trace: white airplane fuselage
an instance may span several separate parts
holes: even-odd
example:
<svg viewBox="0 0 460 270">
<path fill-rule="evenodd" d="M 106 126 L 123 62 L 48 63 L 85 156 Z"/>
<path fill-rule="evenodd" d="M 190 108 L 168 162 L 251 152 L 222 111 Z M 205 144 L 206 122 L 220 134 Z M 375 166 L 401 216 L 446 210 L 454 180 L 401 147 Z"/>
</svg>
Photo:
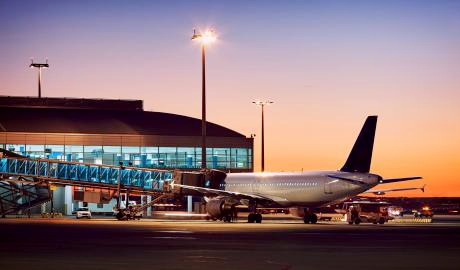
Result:
<svg viewBox="0 0 460 270">
<path fill-rule="evenodd" d="M 341 202 L 349 198 L 363 193 L 384 194 L 391 191 L 413 190 L 422 188 L 371 189 L 379 184 L 391 183 L 418 179 L 422 177 L 409 177 L 384 179 L 379 175 L 370 173 L 371 162 L 377 121 L 377 116 L 368 116 L 343 166 L 338 170 L 299 172 L 274 172 L 252 173 L 226 173 L 212 169 L 204 182 L 187 180 L 184 184 L 178 180 L 179 184 L 172 184 L 186 190 L 192 190 L 205 196 L 208 215 L 213 219 L 219 219 L 229 222 L 234 218 L 237 205 L 245 205 L 249 207 L 248 223 L 262 222 L 262 215 L 257 212 L 257 208 L 293 208 L 298 215 L 303 217 L 305 223 L 316 223 L 318 218 L 314 212 L 316 208 Z"/>
<path fill-rule="evenodd" d="M 228 173 L 224 183 L 222 183 L 220 189 L 227 191 L 258 195 L 262 197 L 270 198 L 280 207 L 297 207 L 320 206 L 343 201 L 350 197 L 357 195 L 377 185 L 379 180 L 379 176 L 371 173 L 355 173 L 336 171 L 312 171 L 308 172 L 285 172 L 243 173 Z M 357 180 L 366 183 L 361 185 L 340 180 L 329 177 L 328 175 L 332 175 Z"/>
</svg>

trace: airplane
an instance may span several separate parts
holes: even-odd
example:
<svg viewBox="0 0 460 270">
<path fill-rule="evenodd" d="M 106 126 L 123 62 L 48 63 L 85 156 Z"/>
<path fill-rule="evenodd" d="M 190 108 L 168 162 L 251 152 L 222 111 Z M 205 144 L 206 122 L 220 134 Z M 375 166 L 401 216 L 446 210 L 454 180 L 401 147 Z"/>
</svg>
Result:
<svg viewBox="0 0 460 270">
<path fill-rule="evenodd" d="M 266 208 L 293 208 L 299 217 L 303 217 L 305 223 L 317 223 L 318 217 L 313 211 L 322 206 L 339 203 L 359 194 L 366 193 L 371 193 L 379 195 L 394 191 L 413 190 L 424 190 L 425 187 L 382 189 L 371 189 L 377 185 L 412 180 L 423 179 L 419 176 L 385 179 L 379 175 L 370 172 L 370 168 L 377 120 L 377 116 L 368 116 L 350 153 L 345 163 L 340 170 L 299 172 L 272 172 L 250 173 L 226 173 L 216 170 L 211 170 L 209 178 L 201 185 L 189 185 L 175 181 L 170 184 L 174 188 L 180 188 L 184 190 L 197 192 L 205 198 L 208 215 L 214 220 L 219 219 L 230 223 L 237 207 L 248 207 L 250 213 L 248 217 L 248 223 L 262 223 L 262 216 L 257 209 Z"/>
</svg>

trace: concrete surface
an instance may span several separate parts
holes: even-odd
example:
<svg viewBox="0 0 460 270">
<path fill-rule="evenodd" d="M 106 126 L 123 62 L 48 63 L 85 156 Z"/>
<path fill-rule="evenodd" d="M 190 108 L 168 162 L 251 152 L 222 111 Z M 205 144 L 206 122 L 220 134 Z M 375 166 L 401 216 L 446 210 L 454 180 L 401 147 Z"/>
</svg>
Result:
<svg viewBox="0 0 460 270">
<path fill-rule="evenodd" d="M 78 220 L 72 219 L 46 219 L 9 218 L 0 220 L 1 243 L 0 248 L 0 269 L 213 269 L 415 269 L 460 269 L 460 223 L 400 224 L 375 225 L 371 224 L 351 225 L 340 223 L 322 223 L 314 225 L 308 225 L 295 220 L 268 220 L 261 224 L 249 224 L 242 221 L 230 224 L 220 222 L 159 220 L 119 221 L 108 219 Z"/>
</svg>

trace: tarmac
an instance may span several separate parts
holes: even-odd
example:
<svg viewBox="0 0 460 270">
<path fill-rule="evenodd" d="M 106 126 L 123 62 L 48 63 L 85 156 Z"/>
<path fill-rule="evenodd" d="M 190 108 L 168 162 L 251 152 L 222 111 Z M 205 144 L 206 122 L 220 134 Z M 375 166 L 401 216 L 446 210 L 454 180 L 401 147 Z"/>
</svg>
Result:
<svg viewBox="0 0 460 270">
<path fill-rule="evenodd" d="M 108 218 L 81 220 L 70 218 L 47 219 L 41 218 L 7 218 L 0 220 L 1 243 L 0 248 L 0 269 L 178 269 L 342 269 L 460 269 L 460 221 L 455 218 L 443 222 L 443 218 L 433 223 L 409 224 L 411 223 L 377 225 L 371 224 L 349 225 L 343 222 L 322 222 L 312 225 L 293 219 L 282 220 L 278 219 L 266 220 L 261 224 L 251 224 L 244 222 L 229 223 L 195 220 L 146 219 L 138 221 L 119 221 Z"/>
</svg>

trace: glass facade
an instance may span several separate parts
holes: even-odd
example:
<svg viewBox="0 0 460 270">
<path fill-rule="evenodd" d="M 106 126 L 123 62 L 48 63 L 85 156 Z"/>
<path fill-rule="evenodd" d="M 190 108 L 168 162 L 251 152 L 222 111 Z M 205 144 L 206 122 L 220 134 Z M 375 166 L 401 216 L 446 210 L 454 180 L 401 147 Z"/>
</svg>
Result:
<svg viewBox="0 0 460 270">
<path fill-rule="evenodd" d="M 120 161 L 127 165 L 131 163 L 132 166 L 150 168 L 188 168 L 192 169 L 201 167 L 201 147 L 185 147 L 123 146 L 105 146 L 83 145 L 42 145 L 0 144 L 4 148 L 10 151 L 32 158 L 45 158 L 66 161 L 113 165 L 118 165 Z M 252 169 L 252 150 L 249 148 L 207 148 L 207 167 L 219 169 Z"/>
</svg>

